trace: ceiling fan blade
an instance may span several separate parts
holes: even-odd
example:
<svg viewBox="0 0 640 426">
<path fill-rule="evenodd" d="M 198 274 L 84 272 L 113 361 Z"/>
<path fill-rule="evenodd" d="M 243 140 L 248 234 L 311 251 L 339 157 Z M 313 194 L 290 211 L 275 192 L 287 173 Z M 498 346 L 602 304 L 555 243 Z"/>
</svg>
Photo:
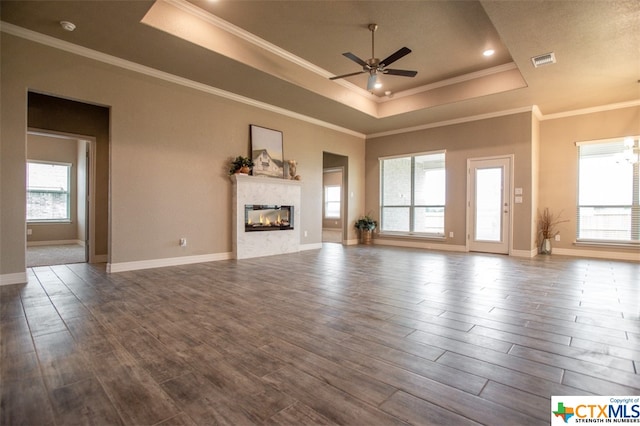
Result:
<svg viewBox="0 0 640 426">
<path fill-rule="evenodd" d="M 328 78 L 331 80 L 334 80 L 347 77 L 358 75 L 364 73 L 365 73 L 364 69 L 363 71 L 360 71 L 352 73 L 341 75 Z"/>
<path fill-rule="evenodd" d="M 387 66 L 403 57 L 408 54 L 412 52 L 411 51 L 410 49 L 406 47 L 402 47 L 402 48 L 380 62 L 379 67 L 383 67 Z"/>
<path fill-rule="evenodd" d="M 345 52 L 347 53 L 343 53 L 343 57 L 344 56 L 350 59 L 355 62 L 364 67 L 366 67 L 368 66 L 366 62 L 350 52 Z"/>
<path fill-rule="evenodd" d="M 413 77 L 417 76 L 417 71 L 406 70 L 390 69 L 386 69 L 382 71 L 385 74 L 398 76 Z"/>
</svg>

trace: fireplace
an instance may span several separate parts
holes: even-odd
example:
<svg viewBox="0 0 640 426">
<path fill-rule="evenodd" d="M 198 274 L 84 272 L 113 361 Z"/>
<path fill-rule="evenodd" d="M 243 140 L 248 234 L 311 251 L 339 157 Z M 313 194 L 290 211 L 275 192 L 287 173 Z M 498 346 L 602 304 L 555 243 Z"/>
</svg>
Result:
<svg viewBox="0 0 640 426">
<path fill-rule="evenodd" d="M 301 218 L 301 193 L 302 181 L 279 179 L 268 177 L 235 174 L 230 177 L 234 187 L 232 194 L 232 242 L 233 258 L 238 259 L 244 259 L 267 256 L 300 252 L 300 230 L 304 227 Z M 264 223 L 264 211 L 263 214 L 263 226 L 252 226 L 260 223 L 260 213 L 256 217 L 251 217 L 251 226 L 249 230 L 246 224 L 249 218 L 249 213 L 254 214 L 254 206 L 259 210 L 274 210 L 280 212 L 280 221 L 283 221 L 283 210 L 288 211 L 288 225 L 283 224 L 273 227 L 265 228 Z M 280 232 L 263 232 L 265 231 L 282 231 Z M 276 212 L 275 221 L 278 221 Z"/>
<path fill-rule="evenodd" d="M 293 220 L 294 216 L 293 212 L 294 206 L 290 205 L 245 205 L 244 224 L 245 222 L 245 232 L 268 231 L 293 230 L 294 226 Z"/>
</svg>

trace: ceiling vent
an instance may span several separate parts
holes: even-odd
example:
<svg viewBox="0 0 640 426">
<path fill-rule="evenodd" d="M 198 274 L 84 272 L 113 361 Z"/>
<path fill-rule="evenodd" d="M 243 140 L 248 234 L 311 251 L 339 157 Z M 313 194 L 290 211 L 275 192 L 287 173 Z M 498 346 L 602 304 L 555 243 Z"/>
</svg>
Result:
<svg viewBox="0 0 640 426">
<path fill-rule="evenodd" d="M 549 53 L 537 56 L 531 58 L 531 60 L 535 68 L 542 66 L 556 63 L 556 60 L 555 55 L 553 52 Z"/>
</svg>

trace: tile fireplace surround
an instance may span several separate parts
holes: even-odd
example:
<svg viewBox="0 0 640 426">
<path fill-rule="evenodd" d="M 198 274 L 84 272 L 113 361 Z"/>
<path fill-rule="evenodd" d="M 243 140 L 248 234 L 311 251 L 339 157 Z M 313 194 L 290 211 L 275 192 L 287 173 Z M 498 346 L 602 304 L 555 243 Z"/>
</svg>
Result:
<svg viewBox="0 0 640 426">
<path fill-rule="evenodd" d="M 233 184 L 232 215 L 232 247 L 234 259 L 242 259 L 297 252 L 300 250 L 300 223 L 301 181 L 249 176 L 240 174 L 230 176 Z M 262 232 L 245 232 L 245 205 L 290 205 L 294 206 L 293 212 L 294 216 L 294 229 Z"/>
</svg>

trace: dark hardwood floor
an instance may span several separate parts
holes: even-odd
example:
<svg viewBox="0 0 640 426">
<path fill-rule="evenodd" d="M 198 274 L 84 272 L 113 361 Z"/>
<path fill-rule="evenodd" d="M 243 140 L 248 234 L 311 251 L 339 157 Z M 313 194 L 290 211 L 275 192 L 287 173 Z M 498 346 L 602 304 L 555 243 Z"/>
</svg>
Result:
<svg viewBox="0 0 640 426">
<path fill-rule="evenodd" d="M 106 275 L 103 265 L 77 264 L 29 269 L 29 284 L 0 287 L 1 343 L 1 425 L 126 424 L 130 425 L 291 424 L 385 425 L 390 424 L 487 424 L 491 425 L 550 424 L 550 395 L 640 395 L 640 263 L 548 256 L 526 259 L 492 255 L 435 252 L 395 248 L 326 244 L 322 250 L 240 261 L 225 261 Z"/>
</svg>

